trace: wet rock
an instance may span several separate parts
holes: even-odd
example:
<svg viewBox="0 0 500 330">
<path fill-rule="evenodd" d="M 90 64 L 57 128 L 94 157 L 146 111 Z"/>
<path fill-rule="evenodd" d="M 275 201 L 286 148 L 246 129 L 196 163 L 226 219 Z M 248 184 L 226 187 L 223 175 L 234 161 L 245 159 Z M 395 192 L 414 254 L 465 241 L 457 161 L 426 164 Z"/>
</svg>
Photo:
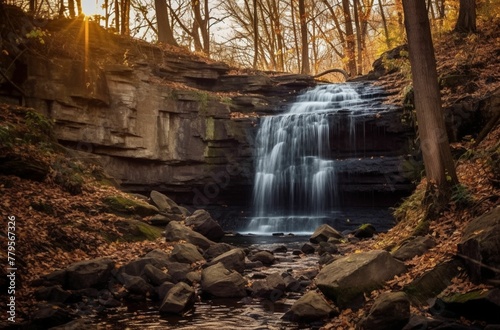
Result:
<svg viewBox="0 0 500 330">
<path fill-rule="evenodd" d="M 338 253 L 338 248 L 336 244 L 334 244 L 327 242 L 320 242 L 318 247 L 316 250 L 316 251 L 320 256 L 326 253 L 329 254 L 333 254 Z"/>
<path fill-rule="evenodd" d="M 176 262 L 168 262 L 166 266 L 168 273 L 172 279 L 172 281 L 176 283 L 182 281 L 186 280 L 187 273 L 188 274 L 191 270 L 191 268 L 189 264 Z"/>
<path fill-rule="evenodd" d="M 305 254 L 312 254 L 314 253 L 316 249 L 313 245 L 309 243 L 305 243 L 301 248 L 301 252 Z"/>
<path fill-rule="evenodd" d="M 226 269 L 223 264 L 220 262 L 207 268 L 202 271 L 201 287 L 204 292 L 216 297 L 243 297 L 247 295 L 246 290 L 246 280 L 237 272 Z"/>
<path fill-rule="evenodd" d="M 48 304 L 43 305 L 32 314 L 32 319 L 33 323 L 43 329 L 47 329 L 53 327 L 59 326 L 67 323 L 76 318 L 78 316 L 73 313 L 69 311 L 58 305 Z"/>
<path fill-rule="evenodd" d="M 258 261 L 262 262 L 264 265 L 268 266 L 272 265 L 275 261 L 275 257 L 271 252 L 267 251 L 260 251 L 248 257 L 253 262 Z"/>
<path fill-rule="evenodd" d="M 144 268 L 143 274 L 150 283 L 155 286 L 158 286 L 162 284 L 167 281 L 173 281 L 172 277 L 168 274 L 167 274 L 160 269 L 156 267 L 151 264 L 147 264 Z"/>
<path fill-rule="evenodd" d="M 198 250 L 198 249 L 195 245 L 188 243 L 183 244 L 179 244 L 175 245 L 170 258 L 171 260 L 183 263 L 188 263 L 190 264 L 199 261 L 204 260 L 204 258 Z"/>
<path fill-rule="evenodd" d="M 396 275 L 405 272 L 406 268 L 403 263 L 393 258 L 388 252 L 380 250 L 374 250 L 368 252 L 352 254 L 334 261 L 330 264 L 324 267 L 315 278 L 316 284 L 323 294 L 334 301 L 340 307 L 344 307 L 356 305 L 358 299 L 363 297 L 363 293 L 371 291 L 376 288 L 380 287 L 386 281 L 392 278 Z"/>
<path fill-rule="evenodd" d="M 185 283 L 179 282 L 174 286 L 170 289 L 163 300 L 159 310 L 163 314 L 167 314 L 171 313 L 176 314 L 181 314 L 185 311 L 191 308 L 194 304 L 196 299 L 196 295 L 195 291 L 192 287 Z"/>
<path fill-rule="evenodd" d="M 206 210 L 199 209 L 195 211 L 192 215 L 186 218 L 185 223 L 189 226 L 193 226 L 193 230 L 203 235 L 209 239 L 213 241 L 218 241 L 224 236 L 224 232 L 220 225 L 214 220 Z"/>
<path fill-rule="evenodd" d="M 416 256 L 420 255 L 424 253 L 429 249 L 435 246 L 435 242 L 433 238 L 429 236 L 418 236 L 407 240 L 392 253 L 393 257 L 403 261 L 411 259 Z"/>
<path fill-rule="evenodd" d="M 281 275 L 277 273 L 269 274 L 265 279 L 257 280 L 252 283 L 252 295 L 268 299 L 272 301 L 275 301 L 282 297 L 286 289 L 286 285 Z"/>
<path fill-rule="evenodd" d="M 96 259 L 74 263 L 66 269 L 66 285 L 62 286 L 68 289 L 76 290 L 93 287 L 98 287 L 106 285 L 111 276 L 111 271 L 114 267 L 114 263 L 111 259 L 101 258 Z"/>
<path fill-rule="evenodd" d="M 205 250 L 215 243 L 199 233 L 192 230 L 186 226 L 180 223 L 176 222 L 170 222 L 167 226 L 165 232 L 165 237 L 168 242 L 174 242 L 184 240 L 199 247 L 204 250 Z"/>
<path fill-rule="evenodd" d="M 229 251 L 220 255 L 212 260 L 207 266 L 211 266 L 218 263 L 222 263 L 226 269 L 235 270 L 240 273 L 243 273 L 245 269 L 245 252 L 241 248 L 237 248 Z"/>
<path fill-rule="evenodd" d="M 160 212 L 168 214 L 171 214 L 182 215 L 182 211 L 180 210 L 178 206 L 175 202 L 165 195 L 157 191 L 153 190 L 150 194 L 150 197 L 152 201 L 156 206 Z"/>
<path fill-rule="evenodd" d="M 118 272 L 118 278 L 120 278 L 121 274 L 125 274 L 133 276 L 144 276 L 144 271 L 147 265 L 151 265 L 157 268 L 161 268 L 165 264 L 160 264 L 157 259 L 148 257 L 140 258 L 135 260 L 131 261 L 120 268 Z"/>
<path fill-rule="evenodd" d="M 470 222 L 465 229 L 463 235 L 462 240 L 458 246 L 459 255 L 464 259 L 467 271 L 473 281 L 482 281 L 494 278 L 495 279 L 500 279 L 500 273 L 493 271 L 500 268 L 500 206 L 497 206 L 496 208 Z"/>
<path fill-rule="evenodd" d="M 186 281 L 191 284 L 200 283 L 201 279 L 201 273 L 198 271 L 192 271 L 186 274 Z"/>
<path fill-rule="evenodd" d="M 334 316 L 340 314 L 337 308 L 326 301 L 325 297 L 320 293 L 314 290 L 306 293 L 292 305 L 291 310 L 294 316 L 293 318 L 299 321 L 303 321 L 307 322 Z"/>
<path fill-rule="evenodd" d="M 376 232 L 376 228 L 373 225 L 369 224 L 363 224 L 355 230 L 354 229 L 353 236 L 360 239 L 366 238 L 370 238 L 373 237 Z"/>
<path fill-rule="evenodd" d="M 271 252 L 275 253 L 286 253 L 288 251 L 287 247 L 283 245 L 284 246 L 280 246 L 276 248 Z"/>
<path fill-rule="evenodd" d="M 159 299 L 163 301 L 163 300 L 170 289 L 174 287 L 176 285 L 173 283 L 168 281 L 161 284 L 161 285 L 156 288 L 157 296 L 158 294 Z"/>
<path fill-rule="evenodd" d="M 153 286 L 146 282 L 142 277 L 129 275 L 125 273 L 121 277 L 121 281 L 124 286 L 130 293 L 142 296 L 148 296 L 155 292 Z"/>
<path fill-rule="evenodd" d="M 319 265 L 327 265 L 337 259 L 329 253 L 323 253 L 320 257 L 318 261 Z"/>
<path fill-rule="evenodd" d="M 407 324 L 410 318 L 410 301 L 404 292 L 386 292 L 377 297 L 367 316 L 361 320 L 361 321 L 358 325 L 360 329 L 367 330 L 399 330 Z"/>
<path fill-rule="evenodd" d="M 54 285 L 54 286 L 38 288 L 35 292 L 35 298 L 38 300 L 44 300 L 49 302 L 64 303 L 72 297 L 72 293 L 63 289 L 61 285 Z"/>
<path fill-rule="evenodd" d="M 229 251 L 234 248 L 234 247 L 229 244 L 225 243 L 215 243 L 205 250 L 204 255 L 204 256 L 206 260 L 210 260 L 224 253 Z"/>
<path fill-rule="evenodd" d="M 250 270 L 254 269 L 258 269 L 264 267 L 263 263 L 260 261 L 256 261 L 254 262 L 250 261 L 246 261 L 245 264 L 245 269 Z"/>
<path fill-rule="evenodd" d="M 500 289 L 496 288 L 495 289 L 485 290 L 478 290 L 465 293 L 459 293 L 454 295 L 441 298 L 436 300 L 430 311 L 433 315 L 448 318 L 459 318 L 464 317 L 470 320 L 475 320 L 484 321 L 493 324 L 500 324 Z"/>
<path fill-rule="evenodd" d="M 107 308 L 112 308 L 116 307 L 121 306 L 121 302 L 117 300 L 109 290 L 104 290 L 99 294 L 98 299 L 98 303 Z"/>
<path fill-rule="evenodd" d="M 300 292 L 302 291 L 302 287 L 299 281 L 290 274 L 289 275 L 288 273 L 283 276 L 283 280 L 285 284 L 285 290 L 288 292 Z"/>
<path fill-rule="evenodd" d="M 342 238 L 342 234 L 327 224 L 323 224 L 317 228 L 311 236 L 309 240 L 312 244 L 313 243 L 317 244 L 321 242 L 326 242 L 331 237 L 338 238 Z"/>
<path fill-rule="evenodd" d="M 416 305 L 424 305 L 428 304 L 428 299 L 435 297 L 447 287 L 452 284 L 451 280 L 460 273 L 463 268 L 463 263 L 458 260 L 450 260 L 452 261 L 445 262 L 438 265 L 421 276 L 413 280 L 410 284 L 406 285 L 403 289 L 408 295 L 412 303 Z"/>
</svg>

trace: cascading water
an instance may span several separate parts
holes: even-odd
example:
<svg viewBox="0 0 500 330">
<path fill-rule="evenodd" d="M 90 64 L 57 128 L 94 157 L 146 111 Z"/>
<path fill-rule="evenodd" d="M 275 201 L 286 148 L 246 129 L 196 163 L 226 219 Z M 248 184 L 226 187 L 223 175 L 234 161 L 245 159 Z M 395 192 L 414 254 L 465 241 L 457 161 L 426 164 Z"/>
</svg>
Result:
<svg viewBox="0 0 500 330">
<path fill-rule="evenodd" d="M 255 216 L 250 220 L 247 232 L 266 234 L 278 232 L 309 233 L 321 224 L 334 217 L 339 208 L 337 187 L 336 166 L 340 152 L 333 146 L 339 143 L 335 139 L 339 130 L 348 130 L 348 141 L 344 142 L 350 144 L 351 151 L 358 152 L 356 137 L 361 134 L 357 130 L 363 130 L 362 119 L 359 123 L 357 118 L 376 111 L 371 102 L 379 96 L 375 90 L 364 85 L 342 84 L 318 86 L 302 94 L 286 113 L 262 118 L 256 140 L 256 171 L 253 196 L 254 200 Z M 356 91 L 356 87 L 363 90 L 362 96 Z"/>
</svg>

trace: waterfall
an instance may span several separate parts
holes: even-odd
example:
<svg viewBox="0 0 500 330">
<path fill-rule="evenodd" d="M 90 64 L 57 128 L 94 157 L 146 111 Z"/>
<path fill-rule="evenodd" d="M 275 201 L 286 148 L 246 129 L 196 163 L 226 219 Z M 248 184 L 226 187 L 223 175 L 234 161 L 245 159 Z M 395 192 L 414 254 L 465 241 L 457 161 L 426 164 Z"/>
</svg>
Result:
<svg viewBox="0 0 500 330">
<path fill-rule="evenodd" d="M 337 145 L 342 141 L 336 141 L 340 130 L 348 131 L 347 143 L 356 154 L 360 152 L 357 137 L 363 133 L 363 123 L 357 119 L 375 110 L 370 106 L 370 100 L 377 97 L 377 92 L 366 91 L 366 85 L 342 84 L 318 86 L 300 95 L 286 113 L 261 118 L 260 127 L 256 137 L 256 169 L 253 196 L 255 214 L 247 228 L 248 232 L 257 233 L 289 232 L 298 233 L 309 233 L 322 223 L 334 217 L 339 208 L 336 169 L 336 164 L 339 160 L 339 150 L 333 145 Z M 364 90 L 362 96 L 355 88 Z"/>
</svg>

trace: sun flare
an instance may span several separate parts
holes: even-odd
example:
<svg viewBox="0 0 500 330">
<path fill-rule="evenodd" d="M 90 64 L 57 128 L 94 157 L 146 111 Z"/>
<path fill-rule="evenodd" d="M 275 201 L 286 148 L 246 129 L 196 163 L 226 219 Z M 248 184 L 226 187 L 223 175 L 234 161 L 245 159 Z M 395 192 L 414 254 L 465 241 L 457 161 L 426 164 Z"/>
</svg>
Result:
<svg viewBox="0 0 500 330">
<path fill-rule="evenodd" d="M 102 14 L 102 7 L 99 0 L 82 0 L 82 10 L 85 16 L 103 15 Z"/>
</svg>

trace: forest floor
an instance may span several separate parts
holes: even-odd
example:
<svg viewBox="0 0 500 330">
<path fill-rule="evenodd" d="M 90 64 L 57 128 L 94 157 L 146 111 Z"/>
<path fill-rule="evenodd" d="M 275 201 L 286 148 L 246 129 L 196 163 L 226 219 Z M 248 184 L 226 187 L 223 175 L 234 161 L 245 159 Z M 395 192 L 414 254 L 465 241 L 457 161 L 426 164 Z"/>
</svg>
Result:
<svg viewBox="0 0 500 330">
<path fill-rule="evenodd" d="M 18 269 L 16 286 L 17 322 L 28 320 L 30 312 L 37 303 L 34 298 L 34 287 L 30 284 L 41 276 L 78 261 L 101 257 L 110 257 L 120 265 L 157 248 L 170 249 L 171 245 L 162 238 L 134 242 L 120 238 L 126 236 L 122 216 L 107 212 L 103 200 L 110 196 L 126 196 L 120 190 L 112 185 L 99 166 L 57 145 L 53 139 L 42 137 L 47 126 L 43 119 L 32 117 L 26 109 L 5 104 L 0 106 L 0 149 L 2 157 L 37 164 L 37 168 L 48 169 L 47 179 L 41 181 L 25 179 L 15 175 L 0 175 L 0 213 L 4 224 L 8 217 L 15 217 L 15 264 Z M 445 211 L 429 225 L 428 233 L 435 238 L 437 245 L 426 253 L 406 262 L 409 271 L 389 281 L 385 287 L 366 296 L 366 306 L 358 310 L 347 309 L 326 324 L 324 329 L 341 329 L 354 328 L 357 322 L 367 313 L 375 298 L 383 292 L 398 290 L 436 265 L 456 255 L 463 228 L 473 219 L 498 205 L 500 193 L 497 168 L 500 155 L 500 128 L 497 124 L 477 146 L 472 138 L 452 143 L 452 149 L 461 150 L 462 155 L 456 162 L 460 184 Z M 499 67 L 500 51 L 500 39 L 497 25 L 479 26 L 480 33 L 466 37 L 449 34 L 441 37 L 436 44 L 436 54 L 440 75 L 473 77 L 460 84 L 443 88 L 443 105 L 448 108 L 459 102 L 479 100 L 497 91 L 500 85 Z M 343 254 L 375 249 L 390 249 L 412 234 L 424 213 L 421 205 L 427 181 L 423 178 L 418 184 L 414 194 L 407 199 L 399 210 L 399 223 L 386 233 L 344 248 Z M 399 69 L 381 78 L 379 84 L 402 90 L 409 82 L 409 67 L 402 62 L 394 63 Z M 467 276 L 461 275 L 453 279 L 453 283 L 444 293 L 465 292 L 486 286 L 471 283 Z M 0 237 L 7 242 L 7 226 L 2 224 Z M 394 96 L 394 102 L 402 104 L 403 92 Z M 412 313 L 426 315 L 427 310 L 413 308 Z M 0 258 L 7 261 L 7 250 L 1 249 Z"/>
</svg>

